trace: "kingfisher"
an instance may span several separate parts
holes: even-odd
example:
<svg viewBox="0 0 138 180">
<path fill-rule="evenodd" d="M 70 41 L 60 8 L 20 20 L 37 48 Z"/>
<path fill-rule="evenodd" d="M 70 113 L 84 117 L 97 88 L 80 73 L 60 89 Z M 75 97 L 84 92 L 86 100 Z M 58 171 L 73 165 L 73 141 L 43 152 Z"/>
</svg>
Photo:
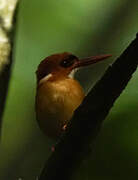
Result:
<svg viewBox="0 0 138 180">
<path fill-rule="evenodd" d="M 85 96 L 84 90 L 78 81 L 71 76 L 70 76 L 72 72 L 76 69 L 96 63 L 110 57 L 112 55 L 108 54 L 95 56 L 91 56 L 86 58 L 80 59 L 76 56 L 71 53 L 66 52 L 62 53 L 54 54 L 45 58 L 45 59 L 41 61 L 36 72 L 37 81 L 36 96 L 35 102 L 36 118 L 38 122 L 40 129 L 49 137 L 54 139 L 59 137 L 65 129 L 68 123 L 73 115 L 75 110 L 79 107 L 83 100 Z"/>
</svg>

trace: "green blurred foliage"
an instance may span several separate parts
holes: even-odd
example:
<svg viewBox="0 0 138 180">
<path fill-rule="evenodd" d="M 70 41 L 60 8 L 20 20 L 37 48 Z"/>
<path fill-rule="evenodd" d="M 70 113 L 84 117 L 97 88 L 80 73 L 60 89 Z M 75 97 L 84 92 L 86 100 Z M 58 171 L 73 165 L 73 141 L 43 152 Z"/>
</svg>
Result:
<svg viewBox="0 0 138 180">
<path fill-rule="evenodd" d="M 97 0 L 93 1 L 89 0 L 60 0 L 56 1 L 50 0 L 23 0 L 20 5 L 18 19 L 18 24 L 16 42 L 12 75 L 3 121 L 1 149 L 0 176 L 0 180 L 16 180 L 20 177 L 24 180 L 35 180 L 39 174 L 45 163 L 51 153 L 50 148 L 54 142 L 43 135 L 38 127 L 35 117 L 34 106 L 36 82 L 35 73 L 37 66 L 42 59 L 53 53 L 67 51 L 71 52 L 81 57 L 103 53 L 112 53 L 113 57 L 105 62 L 102 62 L 89 68 L 86 68 L 78 72 L 76 76 L 87 91 L 101 76 L 107 67 L 127 46 L 135 37 L 138 27 L 138 15 L 137 10 L 138 4 L 137 0 L 132 1 L 128 0 L 123 1 L 119 0 L 108 1 L 104 0 Z M 138 94 L 138 72 L 137 70 L 124 92 L 118 99 L 111 111 L 108 117 L 105 121 L 101 132 L 95 143 L 95 148 L 90 157 L 81 164 L 81 166 L 75 174 L 73 179 L 86 180 L 92 179 L 99 180 L 107 180 L 138 179 L 138 102 L 137 98 Z"/>
</svg>

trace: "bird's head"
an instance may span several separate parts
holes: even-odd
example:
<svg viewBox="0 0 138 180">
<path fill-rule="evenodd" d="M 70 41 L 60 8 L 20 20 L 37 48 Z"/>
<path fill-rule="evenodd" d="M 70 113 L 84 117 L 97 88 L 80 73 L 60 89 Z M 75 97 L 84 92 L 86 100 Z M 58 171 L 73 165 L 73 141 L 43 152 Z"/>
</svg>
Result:
<svg viewBox="0 0 138 180">
<path fill-rule="evenodd" d="M 59 77 L 68 76 L 74 69 L 93 64 L 103 60 L 111 56 L 111 55 L 108 54 L 104 55 L 92 56 L 85 58 L 81 59 L 81 60 L 76 56 L 70 53 L 66 52 L 63 53 L 55 54 L 54 54 L 45 58 L 39 65 L 38 68 L 36 72 L 37 78 L 37 82 L 38 82 L 42 79 L 50 74 L 54 76 L 52 77 Z"/>
</svg>

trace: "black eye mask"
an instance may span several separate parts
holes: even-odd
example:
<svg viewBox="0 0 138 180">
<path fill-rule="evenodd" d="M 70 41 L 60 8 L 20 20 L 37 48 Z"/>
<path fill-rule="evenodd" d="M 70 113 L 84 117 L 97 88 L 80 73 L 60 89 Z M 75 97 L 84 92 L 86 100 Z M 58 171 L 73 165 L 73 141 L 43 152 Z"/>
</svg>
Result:
<svg viewBox="0 0 138 180">
<path fill-rule="evenodd" d="M 73 65 L 74 63 L 78 58 L 77 57 L 73 55 L 70 55 L 64 59 L 60 62 L 60 66 L 65 67 L 63 68 L 67 68 Z"/>
</svg>

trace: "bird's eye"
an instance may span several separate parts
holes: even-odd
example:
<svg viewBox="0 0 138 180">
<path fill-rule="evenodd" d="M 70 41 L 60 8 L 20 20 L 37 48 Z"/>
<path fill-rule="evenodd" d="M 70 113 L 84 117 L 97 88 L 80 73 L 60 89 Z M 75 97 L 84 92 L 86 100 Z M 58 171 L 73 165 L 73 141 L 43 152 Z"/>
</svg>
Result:
<svg viewBox="0 0 138 180">
<path fill-rule="evenodd" d="M 64 61 L 61 61 L 60 65 L 65 68 L 72 66 L 77 58 L 77 57 L 73 55 L 70 55 L 64 59 L 62 60 Z"/>
</svg>

